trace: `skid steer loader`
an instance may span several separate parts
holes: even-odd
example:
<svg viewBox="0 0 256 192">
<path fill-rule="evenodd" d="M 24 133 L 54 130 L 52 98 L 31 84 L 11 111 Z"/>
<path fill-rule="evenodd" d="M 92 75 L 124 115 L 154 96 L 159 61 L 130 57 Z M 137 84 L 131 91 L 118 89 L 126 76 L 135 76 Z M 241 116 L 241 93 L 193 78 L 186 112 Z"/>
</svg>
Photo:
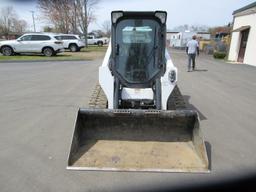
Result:
<svg viewBox="0 0 256 192">
<path fill-rule="evenodd" d="M 111 15 L 112 23 L 112 37 L 102 64 L 99 69 L 99 83 L 94 92 L 88 109 L 79 108 L 68 161 L 67 169 L 76 170 L 98 170 L 123 171 L 192 172 L 208 172 L 208 160 L 205 145 L 199 125 L 198 115 L 196 111 L 186 109 L 182 96 L 177 86 L 177 69 L 173 64 L 165 47 L 166 37 L 166 23 L 167 13 L 163 11 L 149 12 L 135 12 L 113 11 Z"/>
</svg>

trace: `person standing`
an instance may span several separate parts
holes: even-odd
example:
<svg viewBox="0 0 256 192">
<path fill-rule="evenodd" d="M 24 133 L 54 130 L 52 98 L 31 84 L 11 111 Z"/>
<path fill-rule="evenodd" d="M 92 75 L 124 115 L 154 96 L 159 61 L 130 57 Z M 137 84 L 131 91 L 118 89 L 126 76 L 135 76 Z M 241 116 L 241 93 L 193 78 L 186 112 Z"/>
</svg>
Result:
<svg viewBox="0 0 256 192">
<path fill-rule="evenodd" d="M 199 45 L 197 40 L 196 39 L 196 38 L 195 34 L 192 38 L 192 40 L 188 41 L 186 49 L 186 52 L 188 56 L 188 72 L 190 72 L 193 70 L 195 70 L 195 64 L 196 52 L 199 57 Z M 191 61 L 192 63 L 192 70 L 191 69 Z"/>
</svg>

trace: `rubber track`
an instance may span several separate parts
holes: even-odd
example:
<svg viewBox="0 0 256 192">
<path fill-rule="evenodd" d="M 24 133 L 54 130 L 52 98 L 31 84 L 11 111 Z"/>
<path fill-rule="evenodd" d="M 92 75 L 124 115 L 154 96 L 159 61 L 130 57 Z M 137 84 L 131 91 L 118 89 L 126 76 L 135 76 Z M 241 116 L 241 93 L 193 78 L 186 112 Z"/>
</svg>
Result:
<svg viewBox="0 0 256 192">
<path fill-rule="evenodd" d="M 97 84 L 94 89 L 89 102 L 89 108 L 103 109 L 107 108 L 107 99 L 100 85 L 98 84 Z"/>
<path fill-rule="evenodd" d="M 167 103 L 167 110 L 171 110 L 184 109 L 186 108 L 186 104 L 184 99 L 182 95 L 178 86 L 179 85 L 176 85 L 173 90 L 173 91 L 170 96 Z"/>
<path fill-rule="evenodd" d="M 98 84 L 97 84 L 94 89 L 89 102 L 89 108 L 103 109 L 107 108 L 107 99 L 100 85 Z M 170 110 L 185 109 L 186 107 L 186 105 L 183 97 L 177 85 L 176 85 L 173 91 L 168 100 L 167 109 Z"/>
</svg>

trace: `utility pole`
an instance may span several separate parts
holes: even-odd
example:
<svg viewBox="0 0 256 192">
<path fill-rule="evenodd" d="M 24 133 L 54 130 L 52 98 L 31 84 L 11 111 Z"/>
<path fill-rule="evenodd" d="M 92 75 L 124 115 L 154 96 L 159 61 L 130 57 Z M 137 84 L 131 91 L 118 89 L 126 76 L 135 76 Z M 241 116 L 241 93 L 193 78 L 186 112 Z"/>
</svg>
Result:
<svg viewBox="0 0 256 192">
<path fill-rule="evenodd" d="M 74 20 L 73 33 L 77 33 L 77 3 L 78 2 L 74 1 L 74 6 L 73 4 L 74 8 Z"/>
<path fill-rule="evenodd" d="M 32 17 L 33 21 L 34 32 L 36 32 L 35 24 L 34 15 L 34 11 L 29 11 L 32 13 Z"/>
<path fill-rule="evenodd" d="M 87 10 L 88 4 L 88 0 L 84 0 L 84 24 L 83 22 L 84 27 L 84 31 L 85 45 L 87 49 L 88 45 L 87 37 L 88 33 L 87 35 L 88 31 L 87 33 L 88 27 L 88 17 L 87 13 L 88 15 Z"/>
</svg>

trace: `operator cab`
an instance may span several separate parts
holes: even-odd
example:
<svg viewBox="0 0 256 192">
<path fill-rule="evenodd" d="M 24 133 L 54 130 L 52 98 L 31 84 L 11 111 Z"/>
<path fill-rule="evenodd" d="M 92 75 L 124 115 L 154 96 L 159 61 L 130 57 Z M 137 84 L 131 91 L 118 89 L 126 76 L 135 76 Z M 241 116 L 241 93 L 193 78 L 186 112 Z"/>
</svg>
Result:
<svg viewBox="0 0 256 192">
<path fill-rule="evenodd" d="M 142 15 L 138 12 L 112 12 L 112 43 L 113 47 L 112 53 L 113 53 L 112 57 L 114 64 L 111 69 L 125 87 L 137 87 L 141 88 L 150 87 L 154 84 L 154 80 L 164 74 L 166 61 L 165 58 L 165 36 L 166 32 L 165 28 L 166 16 L 166 12 L 147 12 Z"/>
<path fill-rule="evenodd" d="M 160 78 L 164 75 L 166 68 L 165 48 L 166 36 L 166 21 L 167 13 L 163 11 L 149 12 L 134 12 L 114 11 L 112 14 L 112 52 L 111 56 L 110 69 L 115 79 L 115 91 L 116 109 L 120 103 L 121 99 L 120 96 L 123 88 L 151 88 L 154 92 L 154 100 L 161 100 L 161 90 Z M 152 101 L 153 105 L 157 102 Z M 161 106 L 156 107 L 161 109 Z"/>
</svg>

